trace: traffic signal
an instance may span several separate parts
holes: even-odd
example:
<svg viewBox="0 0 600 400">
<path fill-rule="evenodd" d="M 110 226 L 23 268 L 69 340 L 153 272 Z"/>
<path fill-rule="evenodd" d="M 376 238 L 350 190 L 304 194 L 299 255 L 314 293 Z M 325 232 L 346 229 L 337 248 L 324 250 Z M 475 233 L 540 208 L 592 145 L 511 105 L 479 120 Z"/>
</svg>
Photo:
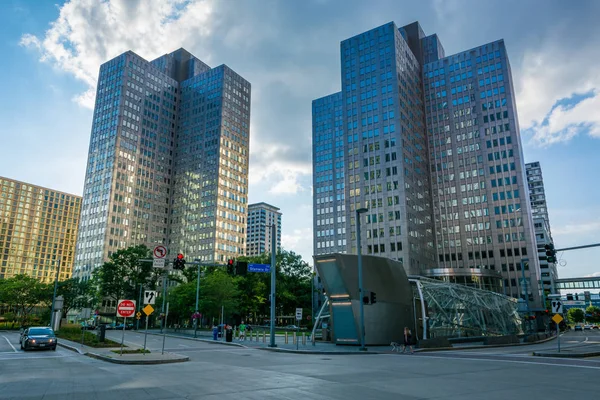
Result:
<svg viewBox="0 0 600 400">
<path fill-rule="evenodd" d="M 371 292 L 370 295 L 370 304 L 375 304 L 376 302 L 376 294 L 375 292 Z"/>
<path fill-rule="evenodd" d="M 227 262 L 227 273 L 231 275 L 234 275 L 234 268 L 235 260 L 233 259 L 228 259 Z"/>
<path fill-rule="evenodd" d="M 546 255 L 548 263 L 556 263 L 557 259 L 556 258 L 556 252 L 553 244 L 551 243 L 547 244 L 544 247 L 546 251 Z"/>
<path fill-rule="evenodd" d="M 367 292 L 365 295 L 364 293 L 362 300 L 364 305 L 369 305 L 370 303 L 369 304 L 370 299 L 370 296 Z"/>
<path fill-rule="evenodd" d="M 178 270 L 184 270 L 185 268 L 185 262 L 184 255 L 180 253 L 179 253 L 175 259 L 174 260 L 173 265 L 173 269 Z"/>
<path fill-rule="evenodd" d="M 245 261 L 238 261 L 236 264 L 236 269 L 235 267 L 236 272 L 236 276 L 237 275 L 243 276 L 247 274 L 248 263 Z"/>
</svg>

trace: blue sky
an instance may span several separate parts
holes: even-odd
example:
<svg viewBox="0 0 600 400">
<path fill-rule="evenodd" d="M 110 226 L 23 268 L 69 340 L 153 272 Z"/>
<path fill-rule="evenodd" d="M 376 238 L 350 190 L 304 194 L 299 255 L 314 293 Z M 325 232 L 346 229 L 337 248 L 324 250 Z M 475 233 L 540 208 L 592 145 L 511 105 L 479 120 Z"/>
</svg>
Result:
<svg viewBox="0 0 600 400">
<path fill-rule="evenodd" d="M 400 26 L 418 20 L 427 34 L 438 33 L 448 55 L 504 37 L 511 61 L 526 162 L 541 161 L 553 234 L 558 248 L 600 242 L 600 188 L 596 184 L 600 161 L 600 75 L 597 67 L 600 63 L 600 26 L 595 19 L 600 13 L 600 3 L 592 0 L 576 2 L 574 7 L 557 0 L 535 1 L 493 1 L 441 0 L 419 1 L 379 0 L 313 0 L 294 2 L 281 0 L 115 1 L 86 0 L 56 3 L 44 1 L 7 0 L 0 2 L 0 121 L 0 175 L 81 195 L 90 133 L 95 80 L 100 63 L 130 49 L 149 60 L 183 46 L 212 67 L 225 63 L 252 83 L 250 202 L 266 201 L 283 209 L 283 246 L 301 254 L 307 261 L 312 262 L 311 121 L 311 100 L 340 90 L 339 41 L 393 20 Z M 561 277 L 600 275 L 600 248 L 558 254 L 566 264 L 558 269 Z"/>
</svg>

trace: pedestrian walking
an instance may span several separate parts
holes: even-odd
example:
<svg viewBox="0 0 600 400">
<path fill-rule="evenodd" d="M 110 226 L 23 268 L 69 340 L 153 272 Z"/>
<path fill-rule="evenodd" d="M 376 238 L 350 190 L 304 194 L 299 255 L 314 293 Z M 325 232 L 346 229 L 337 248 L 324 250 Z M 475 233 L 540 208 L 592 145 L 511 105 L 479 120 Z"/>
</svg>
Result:
<svg viewBox="0 0 600 400">
<path fill-rule="evenodd" d="M 242 321 L 239 327 L 239 339 L 240 341 L 244 340 L 245 342 L 245 336 L 246 326 L 244 322 L 245 321 Z"/>
<path fill-rule="evenodd" d="M 403 343 L 403 349 L 402 353 L 405 353 L 406 349 L 406 347 L 409 347 L 410 351 L 411 355 L 412 354 L 414 353 L 413 349 L 412 340 L 412 335 L 410 329 L 407 327 L 404 328 Z"/>
</svg>

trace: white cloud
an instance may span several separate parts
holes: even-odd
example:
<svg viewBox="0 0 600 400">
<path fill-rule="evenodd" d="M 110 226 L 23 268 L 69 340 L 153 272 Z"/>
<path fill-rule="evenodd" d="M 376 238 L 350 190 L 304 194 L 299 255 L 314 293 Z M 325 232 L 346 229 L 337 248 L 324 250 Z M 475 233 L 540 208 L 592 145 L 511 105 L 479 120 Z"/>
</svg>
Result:
<svg viewBox="0 0 600 400">
<path fill-rule="evenodd" d="M 562 105 L 556 107 L 552 110 L 544 123 L 540 126 L 536 126 L 534 135 L 532 139 L 536 143 L 543 146 L 568 141 L 582 131 L 586 131 L 592 137 L 600 138 L 600 113 L 597 112 L 600 108 L 600 94 L 595 90 L 592 97 L 585 98 L 574 106 L 570 107 Z"/>
<path fill-rule="evenodd" d="M 312 168 L 311 164 L 290 157 L 286 159 L 286 155 L 292 154 L 295 150 L 292 146 L 280 143 L 276 143 L 262 144 L 260 142 L 251 144 L 251 151 L 253 155 L 251 159 L 250 166 L 249 177 L 251 185 L 257 185 L 268 181 L 273 183 L 269 190 L 269 193 L 276 194 L 295 194 L 299 192 L 309 190 L 299 183 L 299 179 L 304 176 L 309 176 L 312 172 Z"/>
<path fill-rule="evenodd" d="M 587 220 L 589 221 L 584 222 L 568 224 L 552 228 L 553 235 L 561 235 L 570 236 L 585 235 L 594 232 L 600 233 L 600 220 L 595 221 L 591 221 Z"/>
<path fill-rule="evenodd" d="M 296 253 L 301 255 L 304 261 L 305 261 L 312 265 L 313 233 L 312 227 L 308 228 L 293 229 L 291 234 L 287 230 L 282 236 L 282 247 L 286 249 L 291 249 Z"/>
<path fill-rule="evenodd" d="M 600 54 L 594 45 L 580 46 L 563 46 L 556 34 L 546 36 L 546 41 L 536 48 L 525 49 L 523 57 L 515 76 L 516 96 L 521 129 L 531 129 L 533 133 L 533 144 L 543 146 L 569 141 L 579 133 L 590 128 L 590 134 L 596 137 L 600 136 L 598 125 L 600 118 L 595 111 L 586 115 L 593 107 L 597 108 L 600 100 L 596 91 L 594 98 L 589 98 L 572 108 L 555 105 L 561 100 L 572 98 L 574 95 L 600 89 L 600 76 L 597 72 L 597 64 L 600 60 Z"/>
<path fill-rule="evenodd" d="M 136 7 L 136 3 L 125 0 L 98 1 L 94 0 L 68 1 L 61 7 L 58 19 L 53 22 L 42 38 L 26 33 L 21 39 L 21 45 L 38 50 L 41 54 L 40 61 L 49 63 L 57 69 L 70 74 L 87 85 L 88 89 L 83 93 L 76 95 L 74 99 L 84 107 L 93 108 L 99 65 L 130 49 L 146 59 L 153 59 L 172 49 L 173 44 L 193 44 L 197 49 L 199 40 L 208 36 L 211 31 L 211 16 L 214 8 L 212 0 L 205 0 L 189 2 L 182 0 L 146 0 L 143 7 Z"/>
</svg>

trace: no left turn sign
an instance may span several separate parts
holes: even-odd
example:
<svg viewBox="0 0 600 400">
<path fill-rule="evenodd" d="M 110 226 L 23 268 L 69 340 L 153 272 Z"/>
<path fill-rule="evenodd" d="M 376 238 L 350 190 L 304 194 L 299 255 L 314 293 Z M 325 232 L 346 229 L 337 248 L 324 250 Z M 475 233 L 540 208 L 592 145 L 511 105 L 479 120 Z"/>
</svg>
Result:
<svg viewBox="0 0 600 400">
<path fill-rule="evenodd" d="M 161 259 L 165 258 L 167 254 L 167 250 L 165 246 L 161 245 L 159 245 L 155 247 L 153 251 L 154 259 Z"/>
</svg>

